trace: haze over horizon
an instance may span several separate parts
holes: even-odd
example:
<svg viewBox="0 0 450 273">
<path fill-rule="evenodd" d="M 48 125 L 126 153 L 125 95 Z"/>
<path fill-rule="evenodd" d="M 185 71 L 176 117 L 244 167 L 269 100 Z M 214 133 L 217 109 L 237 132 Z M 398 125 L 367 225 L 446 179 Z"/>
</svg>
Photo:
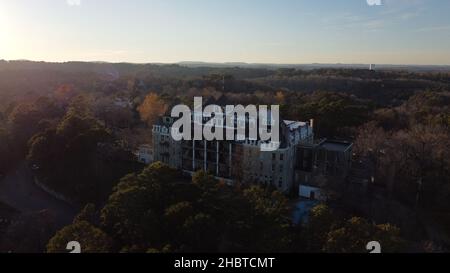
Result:
<svg viewBox="0 0 450 273">
<path fill-rule="evenodd" d="M 432 0 L 384 0 L 381 5 L 369 5 L 367 0 L 334 1 L 330 0 L 313 1 L 301 0 L 274 1 L 204 0 L 189 1 L 177 0 L 131 0 L 126 2 L 118 0 L 44 0 L 40 1 L 20 0 L 12 1 L 0 0 L 0 59 L 59 62 L 72 61 L 92 61 L 146 63 L 211 62 L 215 63 L 238 62 L 265 64 L 351 64 L 450 65 L 450 20 L 446 12 L 450 7 L 450 1 Z"/>
</svg>

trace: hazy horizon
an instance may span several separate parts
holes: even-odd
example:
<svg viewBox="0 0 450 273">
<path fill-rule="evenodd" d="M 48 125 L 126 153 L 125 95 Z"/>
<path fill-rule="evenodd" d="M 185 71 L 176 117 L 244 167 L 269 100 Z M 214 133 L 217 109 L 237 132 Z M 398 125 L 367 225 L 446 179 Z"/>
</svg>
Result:
<svg viewBox="0 0 450 273">
<path fill-rule="evenodd" d="M 119 64 L 143 65 L 148 64 L 162 65 L 181 64 L 189 64 L 196 65 L 205 64 L 229 66 L 233 66 L 236 64 L 240 64 L 252 66 L 307 66 L 311 65 L 326 66 L 328 65 L 333 66 L 365 66 L 374 65 L 379 67 L 382 66 L 439 66 L 450 67 L 450 64 L 408 64 L 400 63 L 396 64 L 390 63 L 319 63 L 315 62 L 309 63 L 274 63 L 254 62 L 232 61 L 219 62 L 199 61 L 190 61 L 162 62 L 141 62 L 119 61 L 86 60 L 78 60 L 56 61 L 37 60 L 25 59 L 0 59 L 0 61 L 13 62 L 33 62 L 40 63 L 38 62 L 49 63 L 61 64 L 68 63 L 92 63 Z"/>
<path fill-rule="evenodd" d="M 313 64 L 360 64 L 399 65 L 450 65 L 450 20 L 446 12 L 450 7 L 450 2 L 437 0 L 382 0 L 382 5 L 369 5 L 367 0 L 331 1 L 283 0 L 240 1 L 202 0 L 191 1 L 173 0 L 133 0 L 125 2 L 117 0 L 44 0 L 40 1 L 20 0 L 12 1 L 0 0 L 0 59 L 57 62 L 80 61 L 88 62 L 133 63 L 172 63 L 187 62 L 269 64 L 290 65 Z"/>
</svg>

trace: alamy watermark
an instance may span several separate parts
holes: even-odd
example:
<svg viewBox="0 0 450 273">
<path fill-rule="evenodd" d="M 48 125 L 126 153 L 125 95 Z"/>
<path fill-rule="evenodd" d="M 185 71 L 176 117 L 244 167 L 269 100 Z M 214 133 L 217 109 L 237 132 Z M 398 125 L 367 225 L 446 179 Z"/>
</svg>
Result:
<svg viewBox="0 0 450 273">
<path fill-rule="evenodd" d="M 81 253 L 81 244 L 77 241 L 71 241 L 67 243 L 66 250 L 70 250 L 70 253 L 74 253 L 78 254 Z"/>
<path fill-rule="evenodd" d="M 366 0 L 368 5 L 371 6 L 381 6 L 383 4 L 382 1 L 383 0 Z"/>
<path fill-rule="evenodd" d="M 171 136 L 176 141 L 186 140 L 227 141 L 243 141 L 247 140 L 256 142 L 260 145 L 261 151 L 276 151 L 280 146 L 280 120 L 279 105 L 271 105 L 270 108 L 266 105 L 249 105 L 244 107 L 243 105 L 228 105 L 224 107 L 216 105 L 208 105 L 203 108 L 203 101 L 202 97 L 195 97 L 193 111 L 186 105 L 178 105 L 174 107 L 171 112 L 171 117 L 178 118 L 173 124 L 171 130 Z"/>
</svg>

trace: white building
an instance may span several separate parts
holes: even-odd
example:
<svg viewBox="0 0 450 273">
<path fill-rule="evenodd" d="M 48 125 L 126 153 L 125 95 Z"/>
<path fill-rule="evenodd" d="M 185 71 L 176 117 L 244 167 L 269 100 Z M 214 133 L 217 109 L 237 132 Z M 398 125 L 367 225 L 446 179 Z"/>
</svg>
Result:
<svg viewBox="0 0 450 273">
<path fill-rule="evenodd" d="M 149 144 L 143 144 L 145 145 L 141 145 L 135 154 L 136 154 L 137 158 L 138 161 L 145 164 L 149 164 L 153 162 L 153 150 L 151 145 Z"/>
</svg>

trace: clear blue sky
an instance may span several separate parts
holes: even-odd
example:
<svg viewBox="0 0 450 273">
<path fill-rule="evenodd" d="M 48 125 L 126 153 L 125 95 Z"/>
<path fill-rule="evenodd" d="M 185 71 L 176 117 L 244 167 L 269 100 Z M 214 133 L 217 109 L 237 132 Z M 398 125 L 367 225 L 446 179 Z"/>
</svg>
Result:
<svg viewBox="0 0 450 273">
<path fill-rule="evenodd" d="M 0 0 L 0 59 L 22 59 L 54 61 L 82 60 L 86 61 L 167 62 L 189 61 L 232 62 L 236 61 L 266 63 L 382 63 L 405 64 L 450 64 L 450 0 L 381 0 L 383 5 L 368 5 L 367 0 L 12 0 Z"/>
</svg>

